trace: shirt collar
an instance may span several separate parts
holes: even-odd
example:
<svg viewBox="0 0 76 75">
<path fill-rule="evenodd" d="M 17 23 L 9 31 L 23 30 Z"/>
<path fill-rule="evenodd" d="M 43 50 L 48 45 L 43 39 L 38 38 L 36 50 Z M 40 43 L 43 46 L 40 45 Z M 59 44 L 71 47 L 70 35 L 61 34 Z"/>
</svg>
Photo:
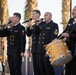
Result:
<svg viewBox="0 0 76 75">
<path fill-rule="evenodd" d="M 16 26 L 20 23 L 19 22 L 14 25 L 15 26 Z"/>
</svg>

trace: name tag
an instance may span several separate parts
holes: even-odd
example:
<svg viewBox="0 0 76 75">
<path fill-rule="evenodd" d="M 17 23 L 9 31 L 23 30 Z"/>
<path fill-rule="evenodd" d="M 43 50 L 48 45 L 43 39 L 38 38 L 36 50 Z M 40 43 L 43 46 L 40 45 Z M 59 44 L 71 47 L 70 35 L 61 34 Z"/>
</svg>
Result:
<svg viewBox="0 0 76 75">
<path fill-rule="evenodd" d="M 50 27 L 46 27 L 46 29 L 52 29 Z"/>
<path fill-rule="evenodd" d="M 18 30 L 13 31 L 16 32 L 18 32 Z"/>
</svg>

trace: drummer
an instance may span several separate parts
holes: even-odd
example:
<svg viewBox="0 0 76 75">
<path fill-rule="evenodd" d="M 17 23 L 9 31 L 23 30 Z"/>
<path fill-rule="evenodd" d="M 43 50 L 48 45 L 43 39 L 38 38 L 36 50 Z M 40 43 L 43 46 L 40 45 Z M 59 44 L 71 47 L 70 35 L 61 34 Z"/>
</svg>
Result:
<svg viewBox="0 0 76 75">
<path fill-rule="evenodd" d="M 58 30 L 59 32 L 58 28 L 58 24 L 54 22 L 53 23 L 52 17 L 52 13 L 48 12 L 45 12 L 44 17 L 44 19 L 46 23 L 42 26 L 40 28 L 39 38 L 38 45 L 38 49 L 37 47 L 38 51 L 37 49 L 38 53 L 38 57 L 37 62 L 38 60 L 39 66 L 38 64 L 41 74 L 42 75 L 55 75 L 53 66 L 50 64 L 49 58 L 46 53 L 44 45 L 48 44 L 48 43 L 52 42 L 52 40 L 56 38 L 58 34 Z M 38 29 L 37 28 L 37 30 L 38 30 Z"/>
<path fill-rule="evenodd" d="M 65 70 L 65 75 L 76 75 L 76 53 L 75 49 L 76 39 L 76 7 L 75 5 L 72 11 L 73 18 L 70 19 L 66 28 L 64 32 L 64 34 L 63 32 L 61 36 L 63 37 L 67 37 L 68 39 L 67 41 L 66 39 L 67 46 L 68 44 L 69 50 L 70 50 L 73 57 L 72 61 L 67 64 L 66 63 Z"/>
</svg>

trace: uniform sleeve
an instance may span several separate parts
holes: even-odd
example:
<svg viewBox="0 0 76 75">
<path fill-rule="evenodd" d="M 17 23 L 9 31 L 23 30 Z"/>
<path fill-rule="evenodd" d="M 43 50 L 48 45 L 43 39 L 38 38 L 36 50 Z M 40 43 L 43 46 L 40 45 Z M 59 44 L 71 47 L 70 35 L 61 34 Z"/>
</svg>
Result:
<svg viewBox="0 0 76 75">
<path fill-rule="evenodd" d="M 69 34 L 69 39 L 75 39 L 76 41 L 76 33 L 74 34 Z"/>
<path fill-rule="evenodd" d="M 33 33 L 33 26 L 32 28 L 28 27 L 27 28 L 27 36 L 30 37 Z"/>
<path fill-rule="evenodd" d="M 3 35 L 3 29 L 0 29 L 0 37 L 4 36 Z"/>
<path fill-rule="evenodd" d="M 5 37 L 11 35 L 10 29 L 7 28 L 5 29 L 0 30 L 0 37 Z"/>
<path fill-rule="evenodd" d="M 76 40 L 76 24 L 74 25 L 72 26 L 74 26 L 70 32 L 68 32 L 69 36 L 69 39 L 73 39 Z"/>
<path fill-rule="evenodd" d="M 68 22 L 68 25 L 67 23 L 65 30 L 64 28 L 63 32 L 56 38 L 62 37 L 60 39 L 61 39 L 65 38 L 60 36 L 62 35 L 62 34 L 70 30 L 71 28 L 71 23 L 70 25 L 71 20 L 71 18 Z"/>
<path fill-rule="evenodd" d="M 56 38 L 57 38 L 58 34 L 59 31 L 58 26 L 57 24 L 54 24 L 52 28 L 51 35 L 50 42 Z"/>
<path fill-rule="evenodd" d="M 26 39 L 26 35 L 25 37 L 26 33 L 25 28 L 23 26 L 20 30 L 20 38 L 21 48 L 21 52 L 25 52 Z"/>
<path fill-rule="evenodd" d="M 72 20 L 71 18 L 68 22 L 68 24 L 67 24 L 65 29 L 64 29 L 63 33 L 69 31 L 71 28 L 71 20 Z"/>
<path fill-rule="evenodd" d="M 72 22 L 72 26 L 71 24 L 70 31 L 68 32 L 69 36 L 69 39 L 76 40 L 76 24 L 73 24 L 73 20 Z"/>
</svg>

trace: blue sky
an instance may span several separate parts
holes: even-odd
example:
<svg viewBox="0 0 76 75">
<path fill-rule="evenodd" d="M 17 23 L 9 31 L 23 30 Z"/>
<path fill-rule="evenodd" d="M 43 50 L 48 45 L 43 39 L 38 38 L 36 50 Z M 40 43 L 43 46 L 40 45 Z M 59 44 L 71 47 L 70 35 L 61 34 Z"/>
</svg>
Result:
<svg viewBox="0 0 76 75">
<path fill-rule="evenodd" d="M 63 0 L 38 0 L 38 8 L 41 12 L 41 14 L 42 12 L 41 17 L 43 17 L 44 13 L 47 11 L 51 12 L 53 15 L 53 22 L 54 20 L 57 24 L 58 23 L 60 31 L 61 33 L 62 29 L 62 25 L 60 24 L 61 22 L 61 12 L 62 8 L 61 10 L 62 6 L 61 4 L 63 3 L 61 1 Z M 11 17 L 14 12 L 18 12 L 21 13 L 22 17 L 21 22 L 23 22 L 24 9 L 25 3 L 26 0 L 8 0 L 9 13 L 9 17 L 10 15 Z M 72 7 L 75 6 L 76 2 L 76 0 L 72 0 Z"/>
</svg>

